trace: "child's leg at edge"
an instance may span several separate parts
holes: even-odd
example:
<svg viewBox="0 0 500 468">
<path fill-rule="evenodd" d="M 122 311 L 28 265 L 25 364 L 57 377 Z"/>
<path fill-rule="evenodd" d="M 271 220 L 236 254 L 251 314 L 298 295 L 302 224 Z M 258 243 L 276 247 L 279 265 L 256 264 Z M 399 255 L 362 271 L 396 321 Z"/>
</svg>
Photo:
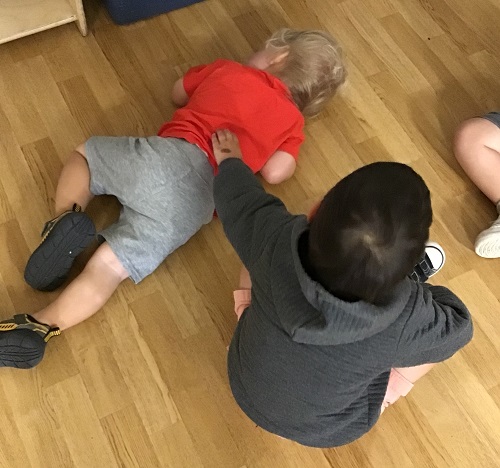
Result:
<svg viewBox="0 0 500 468">
<path fill-rule="evenodd" d="M 420 378 L 427 374 L 437 363 L 429 363 L 427 364 L 419 365 L 419 366 L 400 368 L 394 368 L 395 372 L 396 371 L 407 380 L 413 384 L 417 382 Z"/>
<path fill-rule="evenodd" d="M 391 404 L 395 403 L 401 396 L 406 396 L 410 391 L 418 380 L 429 372 L 437 363 L 430 363 L 417 366 L 401 368 L 392 368 L 386 393 L 382 407 L 382 412 Z"/>
<path fill-rule="evenodd" d="M 71 209 L 74 203 L 80 204 L 83 211 L 94 196 L 90 191 L 90 172 L 85 153 L 85 144 L 80 144 L 69 156 L 65 163 L 60 175 L 56 191 L 55 202 L 55 215 L 57 216 L 63 212 Z"/>
<path fill-rule="evenodd" d="M 97 312 L 108 300 L 121 282 L 130 275 L 124 268 L 107 243 L 103 243 L 95 252 L 80 275 L 73 280 L 57 298 L 56 300 L 38 312 L 31 314 L 37 321 L 64 330 L 73 326 L 85 320 Z"/>
<path fill-rule="evenodd" d="M 250 277 L 248 270 L 243 266 L 240 272 L 239 288 L 233 292 L 233 294 L 235 305 L 234 311 L 237 316 L 238 320 L 239 320 L 244 310 L 250 305 L 251 301 L 251 289 L 252 285 Z"/>
<path fill-rule="evenodd" d="M 475 185 L 496 205 L 500 200 L 500 129 L 492 122 L 483 118 L 473 118 L 462 123 L 456 131 L 454 142 L 454 151 L 456 158 L 464 170 Z"/>
</svg>

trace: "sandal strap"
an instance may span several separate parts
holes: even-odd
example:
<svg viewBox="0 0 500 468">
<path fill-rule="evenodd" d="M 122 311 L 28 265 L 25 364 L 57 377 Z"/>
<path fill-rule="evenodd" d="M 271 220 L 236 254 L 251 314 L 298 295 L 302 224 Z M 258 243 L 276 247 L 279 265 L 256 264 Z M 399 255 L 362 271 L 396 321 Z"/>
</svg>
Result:
<svg viewBox="0 0 500 468">
<path fill-rule="evenodd" d="M 42 241 L 43 242 L 54 226 L 60 219 L 70 213 L 75 212 L 81 212 L 82 210 L 81 206 L 79 204 L 75 203 L 74 203 L 71 210 L 68 210 L 62 213 L 58 216 L 46 222 L 41 233 Z"/>
<path fill-rule="evenodd" d="M 16 330 L 17 329 L 25 329 L 33 331 L 43 338 L 45 342 L 49 341 L 54 336 L 60 335 L 62 331 L 57 327 L 50 327 L 50 326 L 39 322 L 31 316 L 26 314 L 16 314 L 13 318 L 0 322 L 0 332 Z"/>
</svg>

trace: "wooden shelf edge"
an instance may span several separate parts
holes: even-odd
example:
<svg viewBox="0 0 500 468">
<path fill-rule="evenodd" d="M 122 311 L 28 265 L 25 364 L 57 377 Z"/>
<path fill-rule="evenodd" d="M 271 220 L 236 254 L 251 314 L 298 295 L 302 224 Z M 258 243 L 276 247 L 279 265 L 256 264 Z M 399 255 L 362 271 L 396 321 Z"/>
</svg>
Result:
<svg viewBox="0 0 500 468">
<path fill-rule="evenodd" d="M 13 35 L 5 37 L 0 37 L 0 44 L 1 44 L 23 37 L 36 33 L 56 27 L 65 24 L 77 21 L 76 15 L 72 15 L 72 16 L 52 23 L 35 28 L 22 31 Z"/>
</svg>

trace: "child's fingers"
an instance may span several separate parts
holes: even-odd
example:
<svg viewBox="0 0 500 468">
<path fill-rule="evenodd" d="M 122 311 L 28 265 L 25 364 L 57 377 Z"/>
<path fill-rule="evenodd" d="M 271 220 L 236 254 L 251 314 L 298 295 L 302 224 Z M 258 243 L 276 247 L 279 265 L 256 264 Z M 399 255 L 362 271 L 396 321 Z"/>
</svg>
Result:
<svg viewBox="0 0 500 468">
<path fill-rule="evenodd" d="M 217 129 L 212 135 L 212 143 L 216 160 L 219 163 L 227 157 L 234 157 L 241 158 L 241 151 L 239 146 L 239 142 L 237 137 L 234 133 L 227 129 Z"/>
<path fill-rule="evenodd" d="M 220 140 L 225 142 L 230 140 L 231 134 L 231 132 L 227 129 L 222 129 L 218 131 L 219 138 Z"/>
<path fill-rule="evenodd" d="M 217 146 L 215 147 L 220 147 L 224 142 L 225 140 L 223 132 L 223 130 L 219 129 L 215 131 L 212 136 L 212 143 Z"/>
<path fill-rule="evenodd" d="M 228 138 L 232 141 L 236 143 L 238 143 L 238 138 L 236 134 L 228 130 Z"/>
<path fill-rule="evenodd" d="M 217 137 L 218 135 L 219 142 L 232 141 L 236 141 L 238 140 L 235 134 L 229 130 L 224 128 L 225 129 L 220 129 L 216 131 Z"/>
</svg>

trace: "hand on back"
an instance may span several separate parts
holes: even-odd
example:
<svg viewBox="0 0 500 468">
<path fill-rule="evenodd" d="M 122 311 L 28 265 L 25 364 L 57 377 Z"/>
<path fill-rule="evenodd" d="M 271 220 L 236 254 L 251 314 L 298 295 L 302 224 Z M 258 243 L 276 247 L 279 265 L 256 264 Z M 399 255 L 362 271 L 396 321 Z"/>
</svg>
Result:
<svg viewBox="0 0 500 468">
<path fill-rule="evenodd" d="M 241 151 L 238 139 L 236 135 L 230 131 L 226 129 L 222 129 L 216 131 L 212 136 L 212 141 L 214 156 L 218 165 L 220 165 L 223 160 L 230 158 L 235 158 L 242 159 Z"/>
</svg>

